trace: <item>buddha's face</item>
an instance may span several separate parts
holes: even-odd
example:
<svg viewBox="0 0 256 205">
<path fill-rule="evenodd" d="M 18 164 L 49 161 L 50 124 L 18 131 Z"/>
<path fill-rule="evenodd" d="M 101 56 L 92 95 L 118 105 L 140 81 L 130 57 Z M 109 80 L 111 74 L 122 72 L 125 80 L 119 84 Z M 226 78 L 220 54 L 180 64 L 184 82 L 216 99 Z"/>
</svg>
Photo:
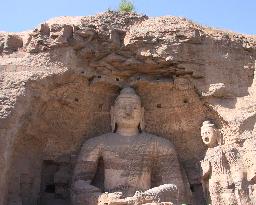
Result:
<svg viewBox="0 0 256 205">
<path fill-rule="evenodd" d="M 217 145 L 217 134 L 216 130 L 212 127 L 202 127 L 201 130 L 201 136 L 203 141 L 208 147 L 212 147 L 216 145 Z"/>
<path fill-rule="evenodd" d="M 125 128 L 138 128 L 139 125 L 142 117 L 142 109 L 140 100 L 137 98 L 122 97 L 117 100 L 114 106 L 114 110 L 115 120 L 117 124 L 118 127 Z"/>
</svg>

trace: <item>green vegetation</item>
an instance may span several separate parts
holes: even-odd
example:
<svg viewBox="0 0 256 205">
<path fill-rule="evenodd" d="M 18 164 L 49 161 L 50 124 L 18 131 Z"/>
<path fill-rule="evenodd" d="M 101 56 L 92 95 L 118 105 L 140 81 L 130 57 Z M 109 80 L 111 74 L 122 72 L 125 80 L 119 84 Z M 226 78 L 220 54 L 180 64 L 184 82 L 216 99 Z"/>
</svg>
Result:
<svg viewBox="0 0 256 205">
<path fill-rule="evenodd" d="M 121 0 L 120 4 L 119 5 L 119 11 L 122 12 L 133 12 L 135 9 L 134 4 L 129 0 Z"/>
<path fill-rule="evenodd" d="M 107 12 L 113 12 L 114 10 L 110 8 L 109 9 L 108 7 Z"/>
</svg>

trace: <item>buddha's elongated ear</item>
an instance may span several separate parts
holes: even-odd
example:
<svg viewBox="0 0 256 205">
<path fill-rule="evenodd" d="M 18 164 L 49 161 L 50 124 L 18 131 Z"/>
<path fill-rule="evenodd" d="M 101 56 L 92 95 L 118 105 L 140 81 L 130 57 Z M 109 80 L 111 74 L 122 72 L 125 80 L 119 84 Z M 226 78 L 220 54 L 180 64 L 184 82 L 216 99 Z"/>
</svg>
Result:
<svg viewBox="0 0 256 205">
<path fill-rule="evenodd" d="M 112 132 L 115 132 L 116 126 L 116 121 L 114 112 L 114 108 L 115 107 L 111 106 L 110 115 L 111 113 L 111 124 Z"/>
<path fill-rule="evenodd" d="M 143 131 L 145 126 L 144 121 L 144 107 L 142 107 L 141 110 L 141 118 L 139 126 L 141 132 L 142 131 Z"/>
</svg>

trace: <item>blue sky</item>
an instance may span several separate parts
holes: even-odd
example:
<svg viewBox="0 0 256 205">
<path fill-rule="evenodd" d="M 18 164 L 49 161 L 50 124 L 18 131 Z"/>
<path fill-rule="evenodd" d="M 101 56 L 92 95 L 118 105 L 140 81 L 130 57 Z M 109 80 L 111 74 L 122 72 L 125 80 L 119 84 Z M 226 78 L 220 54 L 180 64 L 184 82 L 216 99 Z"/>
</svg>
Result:
<svg viewBox="0 0 256 205">
<path fill-rule="evenodd" d="M 158 16 L 169 15 L 182 16 L 190 19 L 195 22 L 213 27 L 226 29 L 242 33 L 252 34 L 256 34 L 256 0 L 133 0 L 137 12 L 151 16 Z M 105 11 L 109 8 L 114 9 L 118 8 L 119 0 L 40 0 L 0 0 L 0 31 L 21 31 L 31 29 L 35 27 L 42 22 L 50 18 L 58 16 L 80 16 L 93 15 L 99 12 Z"/>
</svg>

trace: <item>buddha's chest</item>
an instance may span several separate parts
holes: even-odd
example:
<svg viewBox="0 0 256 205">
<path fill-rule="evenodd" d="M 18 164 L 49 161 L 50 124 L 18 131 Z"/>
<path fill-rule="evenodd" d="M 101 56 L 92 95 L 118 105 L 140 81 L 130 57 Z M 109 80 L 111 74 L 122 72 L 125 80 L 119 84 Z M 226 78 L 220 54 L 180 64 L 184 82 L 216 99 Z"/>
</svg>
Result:
<svg viewBox="0 0 256 205">
<path fill-rule="evenodd" d="M 146 190 L 150 188 L 151 178 L 151 170 L 154 160 L 152 156 L 152 150 L 147 146 L 143 144 L 138 145 L 134 144 L 132 145 L 122 144 L 112 146 L 107 149 L 103 150 L 102 157 L 103 157 L 105 174 L 105 182 L 104 180 L 105 189 L 110 192 L 120 191 L 127 196 L 133 196 L 136 190 Z"/>
<path fill-rule="evenodd" d="M 103 149 L 102 156 L 104 163 L 105 168 L 110 169 L 118 169 L 127 170 L 128 172 L 132 170 L 138 170 L 145 169 L 149 170 L 152 165 L 154 159 L 153 155 L 153 151 L 151 147 L 146 144 L 141 143 L 139 144 L 132 143 L 128 144 L 129 143 L 118 144 L 116 143 Z"/>
<path fill-rule="evenodd" d="M 224 151 L 220 148 L 222 147 L 217 147 L 213 149 L 207 154 L 211 154 L 208 156 L 212 167 L 213 176 L 214 175 L 224 174 L 228 172 L 228 162 L 225 155 Z"/>
</svg>

